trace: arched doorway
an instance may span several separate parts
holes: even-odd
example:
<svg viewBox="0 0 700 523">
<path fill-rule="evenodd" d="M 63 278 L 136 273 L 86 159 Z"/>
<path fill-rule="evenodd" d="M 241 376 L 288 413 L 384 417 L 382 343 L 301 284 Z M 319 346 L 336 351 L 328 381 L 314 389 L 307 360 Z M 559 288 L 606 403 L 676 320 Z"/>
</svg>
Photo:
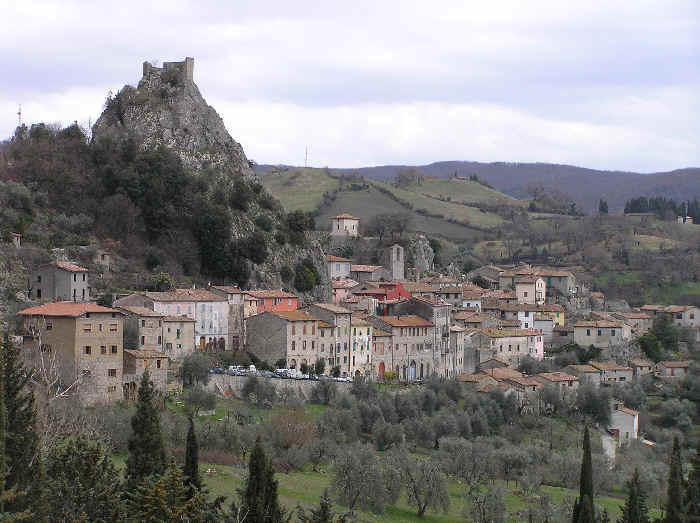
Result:
<svg viewBox="0 0 700 523">
<path fill-rule="evenodd" d="M 407 379 L 407 367 L 404 365 L 403 364 L 402 371 L 402 378 L 405 382 Z"/>
<path fill-rule="evenodd" d="M 385 369 L 385 364 L 384 362 L 380 362 L 378 369 L 378 371 L 379 379 L 382 380 L 384 379 Z"/>
<path fill-rule="evenodd" d="M 296 360 L 294 359 L 293 358 L 290 362 L 290 368 L 295 369 L 296 367 Z"/>
<path fill-rule="evenodd" d="M 222 352 L 225 351 L 226 346 L 225 339 L 222 337 L 220 337 L 218 341 L 218 351 Z"/>
<path fill-rule="evenodd" d="M 415 360 L 410 362 L 409 371 L 409 380 L 412 381 L 416 379 L 416 364 Z"/>
<path fill-rule="evenodd" d="M 420 365 L 420 379 L 423 379 L 424 377 L 424 365 L 422 362 Z"/>
<path fill-rule="evenodd" d="M 356 370 L 355 373 L 355 377 L 358 378 L 362 376 L 361 372 L 359 371 L 361 370 Z"/>
<path fill-rule="evenodd" d="M 200 350 L 203 351 L 205 350 L 206 343 L 206 339 L 204 336 L 200 336 L 199 344 L 200 346 Z"/>
</svg>

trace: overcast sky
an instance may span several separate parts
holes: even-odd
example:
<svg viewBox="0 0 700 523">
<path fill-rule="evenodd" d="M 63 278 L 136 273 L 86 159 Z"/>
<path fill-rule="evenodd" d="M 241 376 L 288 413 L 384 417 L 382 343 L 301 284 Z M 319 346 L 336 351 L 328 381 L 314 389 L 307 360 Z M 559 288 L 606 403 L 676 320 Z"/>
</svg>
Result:
<svg viewBox="0 0 700 523">
<path fill-rule="evenodd" d="M 137 85 L 143 60 L 173 61 L 195 56 L 195 80 L 206 100 L 219 112 L 232 136 L 243 145 L 248 157 L 262 163 L 303 164 L 307 144 L 311 166 L 348 167 L 387 164 L 421 164 L 444 160 L 507 161 L 565 163 L 597 168 L 648 172 L 700 165 L 700 1 L 622 1 L 419 1 L 262 1 L 72 2 L 65 0 L 50 2 L 0 0 L 0 138 L 8 138 L 16 127 L 18 103 L 25 122 L 86 122 L 98 118 L 108 90 L 117 91 L 126 83 Z"/>
</svg>

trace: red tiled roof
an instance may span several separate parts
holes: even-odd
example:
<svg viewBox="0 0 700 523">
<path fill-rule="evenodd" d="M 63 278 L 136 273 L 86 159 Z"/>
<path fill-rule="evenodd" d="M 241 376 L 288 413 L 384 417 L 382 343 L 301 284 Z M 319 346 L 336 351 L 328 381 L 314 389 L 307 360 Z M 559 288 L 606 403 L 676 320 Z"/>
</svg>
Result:
<svg viewBox="0 0 700 523">
<path fill-rule="evenodd" d="M 226 285 L 212 285 L 212 288 L 225 292 L 229 294 L 241 294 L 243 291 L 239 288 L 234 286 Z"/>
<path fill-rule="evenodd" d="M 326 257 L 326 261 L 329 262 L 351 262 L 352 260 L 345 258 L 333 255 L 327 255 Z"/>
<path fill-rule="evenodd" d="M 61 269 L 71 272 L 88 272 L 88 269 L 78 265 L 68 262 L 58 261 L 52 264 Z"/>
<path fill-rule="evenodd" d="M 658 365 L 669 368 L 685 368 L 689 367 L 689 361 L 662 361 L 658 363 Z"/>
<path fill-rule="evenodd" d="M 570 374 L 562 372 L 549 372 L 545 373 L 540 373 L 535 376 L 539 377 L 548 381 L 554 382 L 571 381 L 579 381 L 579 378 Z"/>
<path fill-rule="evenodd" d="M 333 217 L 336 219 L 350 219 L 359 220 L 359 218 L 353 216 L 347 213 L 343 213 Z"/>
<path fill-rule="evenodd" d="M 150 299 L 161 302 L 186 302 L 190 301 L 194 302 L 215 301 L 226 301 L 226 298 L 205 289 L 175 289 L 171 291 L 159 292 L 145 292 L 144 295 Z"/>
<path fill-rule="evenodd" d="M 432 327 L 433 323 L 414 315 L 403 315 L 401 316 L 378 316 L 378 319 L 394 327 Z"/>
<path fill-rule="evenodd" d="M 349 279 L 346 279 L 342 280 L 334 280 L 331 282 L 334 289 L 351 288 L 356 286 L 360 284 L 354 280 Z"/>
<path fill-rule="evenodd" d="M 165 314 L 154 311 L 145 307 L 135 306 L 121 306 L 117 308 L 139 316 L 152 317 L 164 317 Z"/>
<path fill-rule="evenodd" d="M 601 362 L 591 361 L 590 364 L 592 366 L 603 371 L 619 370 L 622 371 L 632 371 L 631 367 L 627 367 L 619 365 L 615 362 Z"/>
<path fill-rule="evenodd" d="M 100 306 L 92 303 L 78 302 L 70 302 L 67 301 L 63 302 L 48 303 L 43 305 L 25 309 L 19 312 L 20 315 L 27 316 L 42 316 L 65 317 L 78 317 L 86 313 L 117 313 L 122 314 L 119 310 Z"/>
<path fill-rule="evenodd" d="M 365 265 L 351 265 L 350 270 L 352 272 L 374 272 L 378 270 L 383 268 L 383 266 Z"/>
<path fill-rule="evenodd" d="M 295 310 L 293 311 L 281 311 L 269 312 L 269 313 L 288 321 L 312 321 L 319 320 L 321 319 L 310 314 L 306 311 L 302 310 Z"/>
<path fill-rule="evenodd" d="M 335 313 L 344 314 L 352 314 L 350 310 L 331 303 L 314 303 L 313 306 Z"/>
<path fill-rule="evenodd" d="M 273 289 L 269 290 L 253 290 L 245 291 L 245 293 L 251 296 L 259 299 L 270 298 L 297 298 L 297 296 L 293 294 L 284 291 L 280 289 Z"/>
</svg>

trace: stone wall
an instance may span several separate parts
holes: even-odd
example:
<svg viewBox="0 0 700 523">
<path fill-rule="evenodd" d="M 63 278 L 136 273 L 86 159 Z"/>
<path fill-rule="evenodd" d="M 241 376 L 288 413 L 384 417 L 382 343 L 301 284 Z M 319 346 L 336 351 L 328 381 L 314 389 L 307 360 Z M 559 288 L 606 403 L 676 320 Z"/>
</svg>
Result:
<svg viewBox="0 0 700 523">
<path fill-rule="evenodd" d="M 314 380 L 300 380 L 258 377 L 257 379 L 266 381 L 274 386 L 278 394 L 284 394 L 293 393 L 302 400 L 306 401 L 310 400 L 312 388 L 319 382 Z M 244 385 L 250 378 L 246 376 L 232 376 L 224 374 L 216 374 L 211 376 L 207 387 L 209 391 L 219 394 L 231 395 L 241 399 L 241 391 Z M 336 382 L 339 393 L 341 391 L 349 392 L 352 383 L 347 382 Z"/>
</svg>

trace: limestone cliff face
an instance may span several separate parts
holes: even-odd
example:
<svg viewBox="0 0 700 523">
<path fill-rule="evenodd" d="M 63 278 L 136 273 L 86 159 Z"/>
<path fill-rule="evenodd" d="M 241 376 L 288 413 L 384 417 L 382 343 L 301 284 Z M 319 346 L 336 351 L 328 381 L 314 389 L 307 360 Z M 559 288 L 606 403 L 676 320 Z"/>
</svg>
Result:
<svg viewBox="0 0 700 523">
<path fill-rule="evenodd" d="M 186 168 L 199 172 L 210 167 L 233 175 L 238 174 L 248 178 L 255 178 L 242 147 L 228 133 L 221 118 L 213 108 L 207 104 L 193 80 L 194 59 L 188 58 L 183 62 L 164 63 L 162 69 L 145 62 L 143 66 L 143 76 L 136 89 L 127 85 L 106 104 L 105 110 L 93 127 L 93 138 L 98 140 L 104 137 L 121 137 L 133 132 L 146 148 L 163 145 L 177 152 Z"/>
<path fill-rule="evenodd" d="M 416 237 L 410 240 L 408 248 L 409 253 L 409 257 L 412 261 L 414 266 L 418 272 L 422 275 L 433 269 L 434 253 L 428 240 L 422 235 L 417 235 Z"/>
</svg>

